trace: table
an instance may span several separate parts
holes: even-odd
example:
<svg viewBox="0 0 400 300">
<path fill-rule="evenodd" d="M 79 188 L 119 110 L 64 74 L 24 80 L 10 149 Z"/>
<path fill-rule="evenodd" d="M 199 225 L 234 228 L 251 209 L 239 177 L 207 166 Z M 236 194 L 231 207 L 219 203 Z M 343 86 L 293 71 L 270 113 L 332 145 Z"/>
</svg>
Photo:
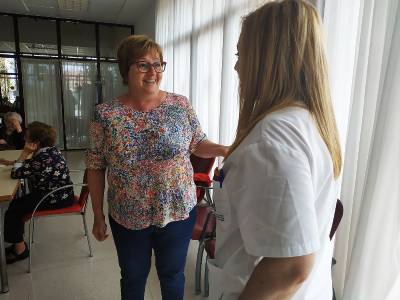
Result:
<svg viewBox="0 0 400 300">
<path fill-rule="evenodd" d="M 4 237 L 4 213 L 7 206 L 8 202 L 12 200 L 16 193 L 20 183 L 20 180 L 16 179 L 12 179 L 10 176 L 12 166 L 8 166 L 0 165 L 0 264 L 1 286 L 0 293 L 6 293 L 9 289 L 8 284 L 7 269 L 5 252 Z M 0 158 L 11 160 L 16 160 L 19 156 L 22 150 L 6 150 L 4 151 L 0 151 Z"/>
</svg>

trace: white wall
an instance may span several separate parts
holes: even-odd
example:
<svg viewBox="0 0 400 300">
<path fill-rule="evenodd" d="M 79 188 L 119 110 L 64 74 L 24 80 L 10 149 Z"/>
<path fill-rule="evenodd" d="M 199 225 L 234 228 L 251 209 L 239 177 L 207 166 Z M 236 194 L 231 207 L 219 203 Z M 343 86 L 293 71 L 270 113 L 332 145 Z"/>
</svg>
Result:
<svg viewBox="0 0 400 300">
<path fill-rule="evenodd" d="M 136 22 L 135 21 L 134 28 L 135 34 L 144 34 L 148 36 L 153 39 L 155 39 L 155 1 L 152 1 L 152 3 L 149 7 L 144 13 L 142 17 Z"/>
</svg>

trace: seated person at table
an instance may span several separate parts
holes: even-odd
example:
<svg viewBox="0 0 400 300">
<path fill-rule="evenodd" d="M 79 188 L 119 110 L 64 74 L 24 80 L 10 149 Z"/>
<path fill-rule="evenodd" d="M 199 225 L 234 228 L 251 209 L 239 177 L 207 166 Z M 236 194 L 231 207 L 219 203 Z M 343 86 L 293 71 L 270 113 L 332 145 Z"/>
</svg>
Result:
<svg viewBox="0 0 400 300">
<path fill-rule="evenodd" d="M 0 128 L 0 150 L 9 149 L 23 149 L 25 143 L 24 138 L 24 131 L 21 126 L 22 122 L 22 117 L 16 112 L 9 112 L 4 115 L 3 122 L 5 123 Z"/>
<path fill-rule="evenodd" d="M 5 241 L 14 244 L 6 249 L 7 265 L 26 258 L 29 256 L 29 249 L 23 239 L 24 227 L 23 217 L 27 214 L 32 212 L 41 199 L 48 193 L 57 188 L 67 185 L 72 184 L 66 162 L 59 150 L 54 146 L 56 139 L 56 133 L 55 129 L 48 125 L 40 122 L 33 122 L 28 125 L 25 146 L 19 158 L 14 162 L 14 166 L 11 172 L 11 178 L 27 178 L 30 184 L 31 193 L 12 200 L 5 214 L 4 229 L 4 237 Z M 72 187 L 59 190 L 50 196 L 40 205 L 39 209 L 53 209 L 66 207 L 72 205 L 74 200 L 74 195 Z M 32 155 L 30 159 L 27 158 Z"/>
</svg>

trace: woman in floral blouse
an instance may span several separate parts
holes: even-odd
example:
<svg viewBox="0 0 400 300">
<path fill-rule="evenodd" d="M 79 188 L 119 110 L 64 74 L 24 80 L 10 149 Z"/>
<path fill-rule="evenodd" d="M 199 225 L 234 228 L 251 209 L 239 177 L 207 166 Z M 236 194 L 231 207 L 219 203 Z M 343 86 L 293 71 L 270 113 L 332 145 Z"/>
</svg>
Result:
<svg viewBox="0 0 400 300">
<path fill-rule="evenodd" d="M 94 214 L 93 233 L 97 240 L 101 241 L 108 237 L 103 209 L 103 198 L 105 183 L 105 173 L 107 168 L 109 220 L 117 251 L 121 273 L 121 299 L 144 299 L 145 286 L 151 263 L 152 248 L 154 250 L 163 299 L 183 300 L 184 280 L 184 269 L 189 241 L 195 220 L 195 210 L 196 200 L 192 166 L 189 159 L 191 152 L 201 157 L 213 157 L 226 155 L 227 147 L 209 142 L 204 134 L 194 111 L 184 96 L 161 91 L 159 87 L 166 64 L 163 60 L 162 52 L 160 46 L 147 37 L 135 35 L 123 40 L 118 50 L 118 63 L 124 83 L 128 85 L 128 93 L 96 107 L 94 120 L 91 125 L 91 144 L 87 154 L 88 180 Z"/>
<path fill-rule="evenodd" d="M 40 122 L 33 122 L 28 125 L 25 146 L 19 158 L 13 162 L 2 160 L 2 163 L 9 164 L 15 163 L 11 173 L 11 178 L 27 178 L 30 184 L 31 193 L 12 200 L 8 209 L 5 214 L 4 233 L 5 241 L 14 244 L 6 249 L 7 261 L 8 264 L 27 258 L 29 255 L 29 250 L 23 239 L 24 227 L 23 217 L 28 213 L 32 212 L 41 199 L 48 193 L 55 189 L 72 183 L 70 179 L 68 167 L 64 158 L 58 149 L 54 146 L 56 138 L 56 133 L 55 129 L 48 125 Z M 51 209 L 67 207 L 73 204 L 74 199 L 74 195 L 72 187 L 60 190 L 56 192 L 40 205 L 39 209 Z M 33 158 L 27 159 L 31 154 Z"/>
</svg>

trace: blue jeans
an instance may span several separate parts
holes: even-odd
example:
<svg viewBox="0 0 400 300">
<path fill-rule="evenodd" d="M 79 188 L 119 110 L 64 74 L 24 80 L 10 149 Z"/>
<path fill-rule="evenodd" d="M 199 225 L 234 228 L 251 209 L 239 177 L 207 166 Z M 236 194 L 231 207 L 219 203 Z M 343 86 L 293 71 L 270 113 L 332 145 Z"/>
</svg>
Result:
<svg viewBox="0 0 400 300">
<path fill-rule="evenodd" d="M 161 228 L 153 226 L 140 230 L 129 230 L 117 223 L 109 215 L 109 221 L 117 251 L 120 269 L 121 269 L 121 300 L 144 300 L 145 287 L 151 264 L 152 249 L 154 248 L 156 269 L 160 281 L 162 300 L 183 300 L 185 279 L 184 270 L 188 248 L 196 218 L 196 208 L 191 211 L 188 219 L 181 221 L 172 222 Z"/>
</svg>

